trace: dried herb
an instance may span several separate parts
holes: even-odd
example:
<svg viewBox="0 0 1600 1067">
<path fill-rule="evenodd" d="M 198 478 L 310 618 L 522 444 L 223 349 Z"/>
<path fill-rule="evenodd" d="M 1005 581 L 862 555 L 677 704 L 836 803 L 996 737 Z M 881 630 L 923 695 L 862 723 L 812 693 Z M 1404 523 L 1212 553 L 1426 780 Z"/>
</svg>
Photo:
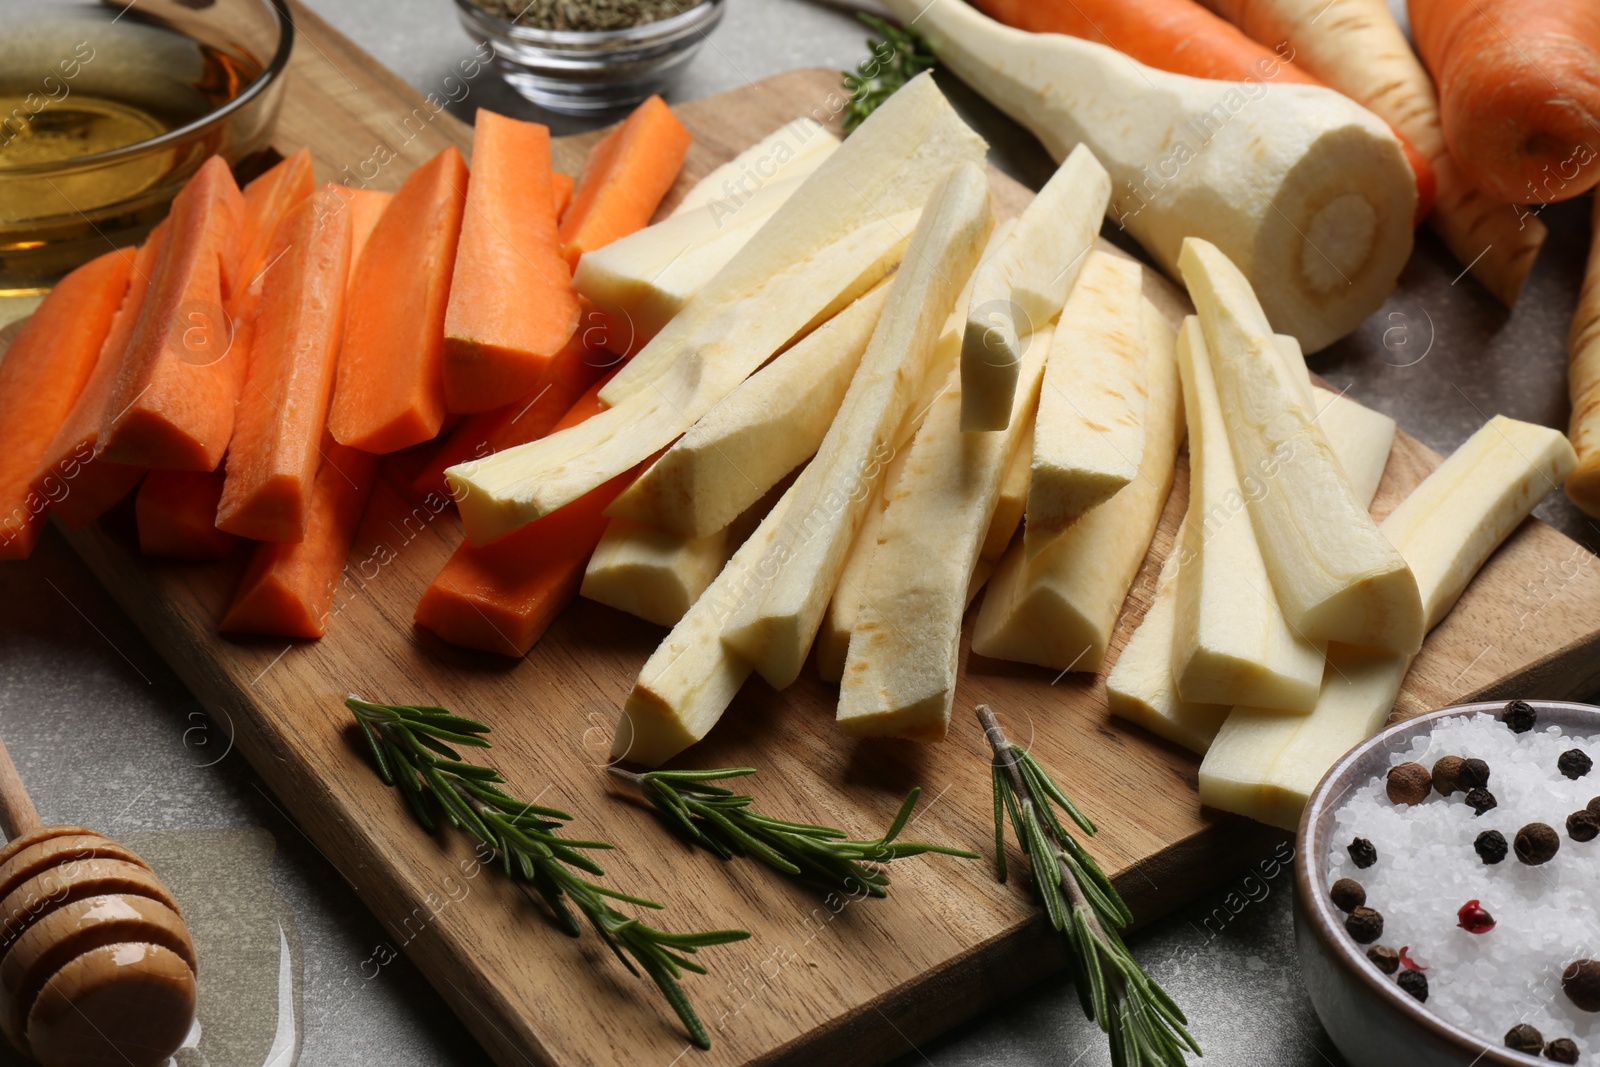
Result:
<svg viewBox="0 0 1600 1067">
<path fill-rule="evenodd" d="M 842 122 L 845 134 L 851 132 L 896 91 L 917 75 L 934 67 L 938 62 L 920 35 L 910 29 L 902 28 L 880 17 L 862 13 L 858 17 L 880 36 L 866 40 L 870 56 L 859 63 L 854 73 L 842 71 L 843 87 L 849 95 Z"/>
<path fill-rule="evenodd" d="M 664 20 L 699 6 L 709 0 L 470 0 L 474 5 L 489 14 L 529 28 L 571 32 L 598 32 L 619 30 Z"/>
</svg>

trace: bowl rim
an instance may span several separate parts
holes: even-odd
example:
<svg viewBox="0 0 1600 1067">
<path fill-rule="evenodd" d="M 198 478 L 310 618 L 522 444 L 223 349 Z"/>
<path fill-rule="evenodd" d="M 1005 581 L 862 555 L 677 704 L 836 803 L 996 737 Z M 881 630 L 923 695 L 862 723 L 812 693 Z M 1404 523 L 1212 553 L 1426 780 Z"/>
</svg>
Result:
<svg viewBox="0 0 1600 1067">
<path fill-rule="evenodd" d="M 551 30 L 522 25 L 486 10 L 471 0 L 455 0 L 456 5 L 464 15 L 484 24 L 500 36 L 526 43 L 554 46 L 593 46 L 597 44 L 641 44 L 655 42 L 699 27 L 720 17 L 725 0 L 705 0 L 671 17 L 613 30 L 574 31 L 570 30 Z"/>
<path fill-rule="evenodd" d="M 1326 892 L 1321 891 L 1321 865 L 1328 846 L 1315 829 L 1322 815 L 1349 788 L 1344 781 L 1369 752 L 1398 737 L 1412 737 L 1425 732 L 1442 719 L 1502 711 L 1512 699 L 1456 704 L 1397 722 L 1366 739 L 1339 759 L 1329 770 L 1308 799 L 1296 835 L 1295 892 L 1308 924 L 1330 955 L 1371 994 L 1438 1039 L 1476 1057 L 1472 1063 L 1514 1067 L 1549 1062 L 1493 1043 L 1434 1014 L 1391 981 L 1382 981 L 1351 939 L 1344 936 Z M 1562 721 L 1553 724 L 1569 726 L 1572 718 L 1591 721 L 1594 729 L 1600 733 L 1600 707 L 1576 702 L 1525 698 L 1539 712 L 1562 712 Z"/>
<path fill-rule="evenodd" d="M 89 169 L 139 155 L 166 145 L 184 140 L 195 133 L 222 122 L 256 98 L 281 76 L 286 68 L 295 43 L 295 28 L 286 0 L 259 0 L 277 15 L 280 39 L 275 53 L 259 74 L 236 96 L 223 105 L 188 123 L 156 136 L 114 149 L 64 160 L 48 161 L 7 169 L 3 173 L 7 180 L 44 175 L 57 175 L 81 169 Z"/>
</svg>

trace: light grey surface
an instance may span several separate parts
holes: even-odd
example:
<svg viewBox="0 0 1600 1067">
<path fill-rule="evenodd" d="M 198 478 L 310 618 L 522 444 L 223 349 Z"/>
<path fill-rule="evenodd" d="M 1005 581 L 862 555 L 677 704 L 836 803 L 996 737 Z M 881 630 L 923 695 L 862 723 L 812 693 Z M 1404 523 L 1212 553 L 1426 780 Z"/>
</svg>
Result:
<svg viewBox="0 0 1600 1067">
<path fill-rule="evenodd" d="M 304 958 L 302 1062 L 308 1064 L 476 1064 L 488 1060 L 405 958 L 377 968 L 371 962 L 393 938 L 365 911 L 331 863 L 287 820 L 236 752 L 207 767 L 226 743 L 226 724 L 195 718 L 192 698 L 52 531 L 29 564 L 0 566 L 0 727 L 48 821 L 83 821 L 114 835 L 256 825 L 269 829 L 279 841 L 271 879 L 296 916 Z M 1357 398 L 1390 413 L 1434 448 L 1449 450 L 1495 411 L 1558 425 L 1566 415 L 1561 344 L 1581 273 L 1586 202 L 1550 211 L 1552 237 L 1521 310 L 1507 318 L 1469 279 L 1451 284 L 1460 268 L 1425 234 L 1401 292 L 1355 336 L 1314 360 L 1312 365 Z M 1298 983 L 1290 915 L 1291 876 L 1254 871 L 1131 938 L 1137 955 L 1188 1011 L 1210 1064 L 1297 1067 L 1339 1062 Z M 799 66 L 847 67 L 863 55 L 863 29 L 845 14 L 794 0 L 730 0 L 726 19 L 671 96 L 680 100 L 708 95 Z M 952 1034 L 907 1050 L 902 1064 L 1105 1064 L 1105 1041 L 1081 1012 L 1069 983 L 1056 977 Z M 454 62 L 471 51 L 449 0 L 309 0 L 320 14 L 424 92 L 439 88 Z M 1043 152 L 980 101 L 947 82 L 947 89 L 993 142 L 1001 165 L 1036 188 L 1049 170 Z M 581 128 L 573 121 L 540 115 L 490 74 L 455 109 L 466 119 L 476 105 L 549 122 L 560 133 Z M 1592 547 L 1600 547 L 1600 531 L 1558 498 L 1540 513 Z"/>
</svg>

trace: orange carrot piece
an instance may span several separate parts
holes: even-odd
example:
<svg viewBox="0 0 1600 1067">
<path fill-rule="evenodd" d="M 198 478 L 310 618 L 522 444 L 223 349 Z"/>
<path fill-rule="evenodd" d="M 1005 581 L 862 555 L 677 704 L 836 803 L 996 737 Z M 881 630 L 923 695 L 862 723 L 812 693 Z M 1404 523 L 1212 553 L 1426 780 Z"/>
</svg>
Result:
<svg viewBox="0 0 1600 1067">
<path fill-rule="evenodd" d="M 552 172 L 552 193 L 555 217 L 560 220 L 570 203 L 575 183 L 572 177 L 562 172 Z"/>
<path fill-rule="evenodd" d="M 349 188 L 340 190 L 340 194 L 345 200 L 350 215 L 351 235 L 351 266 L 352 272 L 379 219 L 395 195 L 387 191 Z"/>
<path fill-rule="evenodd" d="M 240 355 L 229 350 L 231 340 L 225 306 L 238 271 L 237 248 L 243 210 L 242 197 L 224 160 L 214 156 L 203 165 L 173 202 L 167 233 L 108 409 L 114 417 L 100 432 L 98 453 L 113 462 L 156 468 L 212 470 L 219 465 L 231 435 L 238 384 Z"/>
<path fill-rule="evenodd" d="M 223 632 L 315 639 L 324 635 L 337 586 L 377 478 L 378 457 L 337 443 L 326 441 L 325 457 L 315 479 L 311 509 L 305 539 L 295 543 L 263 543 L 257 546 L 235 595 L 219 625 Z"/>
<path fill-rule="evenodd" d="M 339 443 L 376 453 L 390 453 L 436 436 L 445 418 L 442 376 L 442 353 L 445 312 L 467 188 L 467 169 L 459 152 L 451 146 L 411 173 L 375 225 L 357 264 L 350 291 L 329 427 Z"/>
<path fill-rule="evenodd" d="M 278 225 L 288 212 L 313 194 L 316 188 L 310 149 L 301 148 L 246 185 L 242 191 L 244 210 L 240 236 L 241 290 L 247 289 L 271 260 L 271 247 Z"/>
<path fill-rule="evenodd" d="M 521 657 L 539 640 L 562 609 L 577 596 L 588 561 L 609 522 L 603 511 L 633 480 L 642 465 L 607 482 L 564 507 L 493 542 L 475 547 L 463 541 L 424 593 L 417 606 L 413 621 L 453 645 Z M 598 393 L 608 376 L 585 393 L 551 431 L 565 429 L 601 411 Z"/>
<path fill-rule="evenodd" d="M 693 137 L 659 96 L 651 96 L 592 149 L 559 226 L 563 254 L 573 268 L 583 253 L 594 250 L 647 225 L 661 201 L 676 179 Z"/>
<path fill-rule="evenodd" d="M 1111 46 L 1138 61 L 1161 70 L 1212 80 L 1294 83 L 1322 86 L 1321 82 L 1279 54 L 1248 38 L 1242 30 L 1191 0 L 973 0 L 976 6 L 1000 22 L 1034 32 L 1064 34 Z M 1417 182 L 1418 200 L 1416 219 L 1420 222 L 1431 211 L 1435 188 L 1433 170 L 1426 156 L 1396 131 Z"/>
<path fill-rule="evenodd" d="M 1547 203 L 1570 199 L 1600 183 L 1600 152 L 1594 137 L 1600 126 L 1600 6 L 1589 0 L 1409 0 L 1410 20 L 1418 51 L 1435 80 L 1441 125 L 1450 154 L 1468 180 L 1488 196 L 1511 203 Z"/>
<path fill-rule="evenodd" d="M 32 478 L 88 382 L 126 292 L 135 254 L 133 249 L 117 249 L 84 264 L 64 277 L 23 325 L 0 364 L 0 559 L 22 559 L 30 555 L 44 525 L 50 498 L 32 489 Z"/>
<path fill-rule="evenodd" d="M 568 267 L 560 251 L 550 185 L 550 137 L 546 126 L 508 118 L 480 108 L 476 115 L 473 163 L 445 321 L 443 382 L 447 409 L 453 413 L 487 411 L 534 387 L 551 360 L 573 334 L 578 322 L 578 302 Z"/>
<path fill-rule="evenodd" d="M 450 496 L 452 491 L 443 473 L 448 467 L 544 437 L 582 395 L 618 360 L 613 354 L 584 345 L 581 332 L 574 335 L 546 368 L 537 385 L 514 403 L 469 416 L 455 429 L 411 485 L 418 492 Z"/>
<path fill-rule="evenodd" d="M 325 428 L 343 322 L 350 253 L 351 220 L 331 186 L 296 206 L 281 224 L 271 247 L 272 269 L 266 274 L 252 342 L 249 374 L 237 408 L 235 431 L 227 458 L 225 483 L 216 516 L 218 529 L 263 541 L 299 541 L 304 537 Z"/>
<path fill-rule="evenodd" d="M 237 540 L 236 536 L 216 529 L 215 518 L 224 480 L 221 473 L 154 469 L 145 479 L 136 498 L 135 507 L 140 548 L 145 555 L 178 560 L 214 560 L 226 556 Z"/>
</svg>

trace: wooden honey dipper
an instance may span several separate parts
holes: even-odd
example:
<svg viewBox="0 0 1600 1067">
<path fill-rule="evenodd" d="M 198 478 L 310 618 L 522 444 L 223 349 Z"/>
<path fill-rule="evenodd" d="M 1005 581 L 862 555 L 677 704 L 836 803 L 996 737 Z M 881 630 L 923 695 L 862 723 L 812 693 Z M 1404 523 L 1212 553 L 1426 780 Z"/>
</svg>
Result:
<svg viewBox="0 0 1600 1067">
<path fill-rule="evenodd" d="M 156 1067 L 176 1052 L 191 1029 L 196 1010 L 195 950 L 181 912 L 167 887 L 134 852 L 102 835 L 78 826 L 43 826 L 6 749 L 0 741 L 0 822 L 10 840 L 0 851 L 0 1027 L 18 1049 L 48 1067 Z"/>
</svg>

